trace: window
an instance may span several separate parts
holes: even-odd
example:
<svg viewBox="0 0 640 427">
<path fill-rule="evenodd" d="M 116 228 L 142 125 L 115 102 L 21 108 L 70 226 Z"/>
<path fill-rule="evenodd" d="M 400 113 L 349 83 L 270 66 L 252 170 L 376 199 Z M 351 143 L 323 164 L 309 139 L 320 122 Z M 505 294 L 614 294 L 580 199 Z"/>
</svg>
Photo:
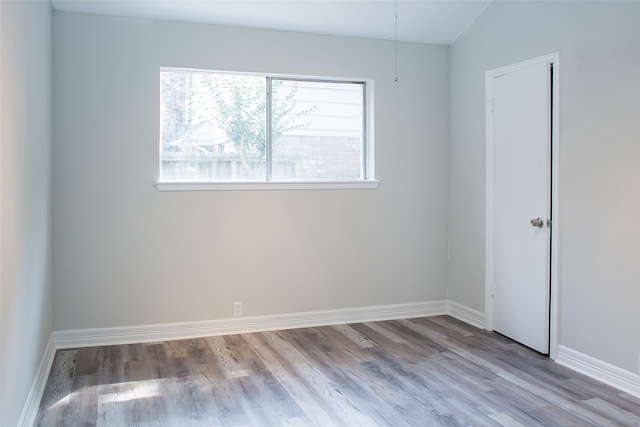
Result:
<svg viewBox="0 0 640 427">
<path fill-rule="evenodd" d="M 320 188 L 374 188 L 373 153 L 368 114 L 368 82 L 228 73 L 209 71 L 162 68 L 161 73 L 160 168 L 158 189 L 261 188 L 266 184 L 275 184 L 271 188 L 303 188 L 316 186 Z"/>
</svg>

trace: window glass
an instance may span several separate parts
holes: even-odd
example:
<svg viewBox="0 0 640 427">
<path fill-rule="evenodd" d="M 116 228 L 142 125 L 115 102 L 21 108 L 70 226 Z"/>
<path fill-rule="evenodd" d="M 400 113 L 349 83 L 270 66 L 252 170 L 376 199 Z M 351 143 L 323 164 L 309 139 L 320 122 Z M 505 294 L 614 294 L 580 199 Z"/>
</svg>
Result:
<svg viewBox="0 0 640 427">
<path fill-rule="evenodd" d="M 202 182 L 361 181 L 366 179 L 365 83 L 310 79 L 293 79 L 274 76 L 246 75 L 197 70 L 161 69 L 160 182 Z"/>
<path fill-rule="evenodd" d="M 363 161 L 363 84 L 304 81 L 273 80 L 272 144 L 272 179 L 277 180 L 358 180 L 364 178 Z"/>
</svg>

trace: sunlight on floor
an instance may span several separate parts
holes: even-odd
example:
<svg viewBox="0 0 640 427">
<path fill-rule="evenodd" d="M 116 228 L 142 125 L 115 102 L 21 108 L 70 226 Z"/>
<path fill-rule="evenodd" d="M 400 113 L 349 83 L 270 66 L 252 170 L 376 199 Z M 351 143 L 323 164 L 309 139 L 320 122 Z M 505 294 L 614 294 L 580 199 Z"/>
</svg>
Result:
<svg viewBox="0 0 640 427">
<path fill-rule="evenodd" d="M 167 380 L 161 380 L 156 379 L 152 380 L 146 380 L 84 387 L 80 390 L 71 393 L 65 396 L 49 407 L 52 409 L 69 404 L 72 398 L 80 398 L 81 394 L 89 396 L 94 395 L 98 395 L 98 404 L 112 403 L 116 403 L 158 396 L 161 394 L 161 382 Z"/>
<path fill-rule="evenodd" d="M 145 381 L 138 381 L 126 383 L 122 383 L 118 386 L 126 387 L 130 387 L 128 390 L 115 392 L 106 394 L 99 394 L 98 399 L 98 404 L 123 402 L 133 400 L 152 397 L 160 395 L 160 391 L 159 382 L 162 380 L 149 380 Z"/>
</svg>

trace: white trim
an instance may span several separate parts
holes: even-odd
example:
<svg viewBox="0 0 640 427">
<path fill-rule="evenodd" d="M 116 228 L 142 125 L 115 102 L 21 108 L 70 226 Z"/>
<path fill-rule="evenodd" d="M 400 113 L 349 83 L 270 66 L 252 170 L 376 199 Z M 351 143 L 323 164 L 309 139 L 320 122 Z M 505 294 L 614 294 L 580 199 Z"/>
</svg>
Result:
<svg viewBox="0 0 640 427">
<path fill-rule="evenodd" d="M 36 419 L 49 375 L 54 359 L 56 351 L 56 347 L 51 336 L 44 351 L 43 356 L 32 385 L 29 391 L 26 402 L 18 422 L 18 427 L 29 427 L 33 425 Z"/>
<path fill-rule="evenodd" d="M 255 332 L 327 325 L 376 321 L 443 315 L 449 315 L 481 329 L 485 319 L 482 313 L 455 302 L 446 300 L 439 301 L 311 312 L 268 316 L 222 319 L 210 321 L 77 330 L 54 331 L 48 343 L 18 423 L 19 427 L 31 427 L 35 420 L 57 349 L 181 339 L 228 334 Z M 640 375 L 633 373 L 561 345 L 558 345 L 555 362 L 634 396 L 640 397 Z"/>
<path fill-rule="evenodd" d="M 246 333 L 328 325 L 367 322 L 442 315 L 449 315 L 481 329 L 485 319 L 482 313 L 455 302 L 446 300 L 438 301 L 310 312 L 267 316 L 223 319 L 208 321 L 76 330 L 54 331 L 48 343 L 19 421 L 18 427 L 32 426 L 35 420 L 57 349 L 149 342 L 241 333 Z M 561 345 L 558 345 L 555 362 L 576 371 L 635 396 L 640 398 L 640 375 L 633 373 Z"/>
<path fill-rule="evenodd" d="M 231 318 L 203 321 L 103 328 L 54 331 L 52 336 L 57 349 L 161 341 L 231 334 L 247 333 L 349 323 L 355 323 L 441 315 L 447 314 L 447 301 L 442 301 L 427 302 L 332 310 L 276 315 L 236 318 Z"/>
<path fill-rule="evenodd" d="M 625 392 L 640 398 L 640 375 L 631 372 L 592 357 L 559 344 L 557 351 L 557 356 L 555 361 L 560 364 Z"/>
<path fill-rule="evenodd" d="M 270 181 L 238 182 L 212 182 L 196 183 L 182 182 L 178 183 L 157 181 L 156 186 L 159 191 L 176 191 L 251 190 L 290 190 L 339 189 L 368 189 L 377 188 L 379 181 L 375 180 L 375 125 L 374 90 L 375 80 L 371 78 L 355 78 L 315 76 L 284 74 L 248 72 L 233 70 L 219 70 L 161 66 L 159 70 L 160 79 L 163 72 L 180 72 L 191 73 L 228 74 L 262 77 L 274 80 L 290 80 L 306 82 L 340 83 L 345 84 L 360 84 L 363 88 L 363 127 L 362 131 L 364 181 L 304 182 L 274 182 Z M 160 140 L 158 146 L 158 168 L 162 161 L 162 145 Z M 272 137 L 267 133 L 267 141 Z M 156 178 L 161 179 L 159 173 Z M 269 95 L 265 100 L 269 101 Z"/>
<path fill-rule="evenodd" d="M 551 232 L 550 319 L 549 354 L 550 358 L 555 359 L 558 351 L 558 255 L 559 213 L 558 208 L 559 176 L 558 172 L 560 136 L 559 131 L 560 79 L 560 56 L 559 51 L 551 54 L 529 60 L 487 71 L 485 75 L 485 111 L 489 110 L 487 105 L 492 101 L 489 96 L 493 91 L 493 79 L 500 76 L 529 67 L 536 64 L 545 63 L 553 64 L 554 70 L 552 101 L 552 119 L 553 123 L 552 134 L 551 171 L 552 175 L 551 190 L 552 198 L 551 205 L 551 217 L 553 221 Z M 486 112 L 485 116 L 486 148 L 486 229 L 485 288 L 485 329 L 493 331 L 493 301 L 492 294 L 493 272 L 493 243 L 492 239 L 493 197 L 493 143 L 492 139 L 493 129 L 492 116 Z"/>
<path fill-rule="evenodd" d="M 335 190 L 358 189 L 376 189 L 381 181 L 375 180 L 366 180 L 368 181 L 322 182 L 275 182 L 271 181 L 255 182 L 221 182 L 217 183 L 201 182 L 156 182 L 156 186 L 159 191 L 237 191 L 246 190 L 250 191 L 263 190 Z"/>
<path fill-rule="evenodd" d="M 493 195 L 494 181 L 494 161 L 493 124 L 492 115 L 488 113 L 489 107 L 489 103 L 493 103 L 493 99 L 487 99 L 493 95 L 493 78 L 487 71 L 485 74 L 485 140 L 485 202 L 485 329 L 493 332 L 493 207 L 494 199 Z"/>
<path fill-rule="evenodd" d="M 465 322 L 480 329 L 484 329 L 485 325 L 485 317 L 484 313 L 475 310 L 458 303 L 449 300 L 447 303 L 447 314 L 450 316 Z"/>
<path fill-rule="evenodd" d="M 186 72 L 199 73 L 222 74 L 230 74 L 242 76 L 252 76 L 286 80 L 292 80 L 315 81 L 334 83 L 369 83 L 375 81 L 369 78 L 325 76 L 319 75 L 290 74 L 262 72 L 252 72 L 239 70 L 200 68 L 181 67 L 165 66 L 161 66 L 160 71 Z"/>
</svg>

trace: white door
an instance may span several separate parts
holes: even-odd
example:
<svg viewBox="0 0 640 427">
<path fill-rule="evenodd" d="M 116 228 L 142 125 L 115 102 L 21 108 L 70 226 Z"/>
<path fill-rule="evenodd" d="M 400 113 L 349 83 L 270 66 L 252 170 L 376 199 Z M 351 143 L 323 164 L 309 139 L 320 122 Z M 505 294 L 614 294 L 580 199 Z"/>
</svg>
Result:
<svg viewBox="0 0 640 427">
<path fill-rule="evenodd" d="M 548 62 L 523 65 L 502 73 L 487 74 L 487 138 L 488 168 L 492 167 L 487 182 L 493 188 L 487 188 L 488 200 L 488 239 L 491 243 L 488 256 L 488 268 L 492 271 L 490 280 L 492 329 L 542 353 L 549 353 L 550 289 L 550 239 L 551 201 L 552 65 Z"/>
</svg>

